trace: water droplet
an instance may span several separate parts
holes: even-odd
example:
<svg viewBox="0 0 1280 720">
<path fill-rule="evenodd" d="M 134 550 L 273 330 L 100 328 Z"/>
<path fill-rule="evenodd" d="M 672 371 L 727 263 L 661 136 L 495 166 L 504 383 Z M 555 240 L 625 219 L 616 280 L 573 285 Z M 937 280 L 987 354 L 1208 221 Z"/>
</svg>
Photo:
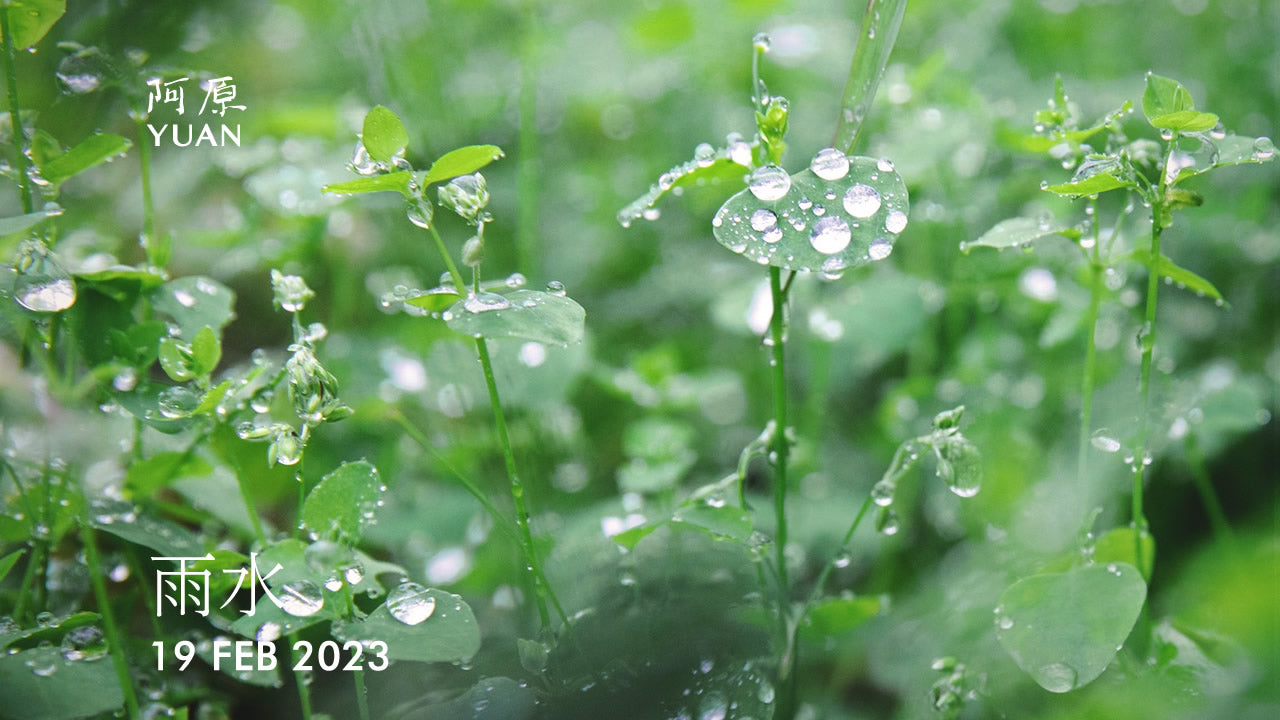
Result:
<svg viewBox="0 0 1280 720">
<path fill-rule="evenodd" d="M 740 139 L 729 144 L 727 152 L 731 161 L 744 167 L 750 167 L 752 163 L 752 151 L 750 145 Z"/>
<path fill-rule="evenodd" d="M 718 691 L 712 691 L 707 693 L 703 696 L 699 705 L 699 711 L 698 720 L 725 720 L 728 713 L 728 702 L 726 696 L 722 693 Z"/>
<path fill-rule="evenodd" d="M 835 556 L 832 563 L 834 567 L 843 569 L 849 567 L 852 562 L 852 557 L 850 553 L 843 550 Z"/>
<path fill-rule="evenodd" d="M 1065 663 L 1050 663 L 1040 668 L 1037 675 L 1040 685 L 1051 692 L 1064 693 L 1076 688 L 1077 672 Z"/>
<path fill-rule="evenodd" d="M 463 308 L 469 313 L 480 313 L 511 308 L 511 303 L 504 296 L 489 292 L 482 291 L 467 297 L 463 302 Z"/>
<path fill-rule="evenodd" d="M 775 226 L 763 233 L 762 238 L 763 241 L 769 244 L 776 244 L 783 238 L 783 232 L 781 228 Z M 765 258 L 766 262 L 767 264 L 767 258 Z M 745 245 L 743 249 L 745 251 Z"/>
<path fill-rule="evenodd" d="M 70 275 L 57 260 L 51 250 L 42 241 L 29 239 L 21 242 L 13 268 L 17 274 L 14 283 L 14 297 L 23 307 L 38 312 L 58 312 L 68 308 L 76 301 L 76 290 Z"/>
<path fill-rule="evenodd" d="M 428 201 L 421 199 L 415 202 L 411 201 L 407 207 L 406 214 L 408 219 L 415 225 L 423 229 L 430 229 L 433 217 L 434 209 Z"/>
<path fill-rule="evenodd" d="M 1121 448 L 1121 444 L 1119 440 L 1112 436 L 1111 431 L 1105 428 L 1100 428 L 1093 433 L 1091 437 L 1091 444 L 1096 448 L 1104 452 L 1111 453 L 1117 453 Z"/>
<path fill-rule="evenodd" d="M 321 588 L 311 581 L 305 579 L 291 583 L 287 583 L 280 588 L 278 598 L 280 608 L 286 613 L 295 617 L 308 617 L 316 614 L 323 608 L 324 600 Z"/>
<path fill-rule="evenodd" d="M 908 223 L 908 215 L 900 210 L 895 209 L 890 211 L 887 216 L 885 222 L 885 228 L 889 233 L 898 234 L 904 230 Z"/>
<path fill-rule="evenodd" d="M 265 622 L 256 630 L 255 639 L 258 643 L 271 643 L 278 639 L 281 635 L 281 626 L 274 622 Z"/>
<path fill-rule="evenodd" d="M 551 295 L 561 297 L 566 296 L 566 290 L 564 285 L 562 282 L 553 280 L 547 283 L 546 288 L 546 292 Z"/>
<path fill-rule="evenodd" d="M 830 255 L 840 252 L 848 246 L 851 238 L 851 233 L 848 223 L 843 219 L 836 217 L 825 217 L 814 224 L 810 238 L 810 242 L 814 249 L 823 254 Z"/>
<path fill-rule="evenodd" d="M 887 158 L 882 158 L 877 161 L 877 169 L 882 172 L 890 172 L 894 171 L 895 167 L 893 162 Z"/>
<path fill-rule="evenodd" d="M 762 703 L 767 705 L 773 703 L 775 698 L 775 690 L 772 684 L 767 680 L 761 679 L 757 691 L 757 699 Z"/>
<path fill-rule="evenodd" d="M 897 534 L 901 530 L 896 512 L 891 508 L 882 508 L 877 517 L 877 530 L 881 533 L 887 536 L 892 536 Z"/>
<path fill-rule="evenodd" d="M 834 148 L 825 148 L 818 151 L 812 159 L 810 165 L 810 169 L 817 177 L 829 181 L 835 181 L 845 177 L 849 170 L 849 159 L 843 152 Z"/>
<path fill-rule="evenodd" d="M 712 164 L 715 159 L 715 150 L 710 144 L 704 142 L 695 147 L 694 155 L 695 163 L 700 167 L 706 167 Z"/>
<path fill-rule="evenodd" d="M 118 392 L 130 392 L 137 386 L 138 376 L 136 369 L 130 367 L 123 370 L 114 377 L 112 381 L 112 385 Z"/>
<path fill-rule="evenodd" d="M 1257 159 L 1261 161 L 1269 160 L 1274 156 L 1276 149 L 1270 138 L 1264 136 L 1256 139 L 1254 143 L 1254 154 Z"/>
<path fill-rule="evenodd" d="M 891 253 L 893 248 L 892 244 L 888 238 L 878 237 L 871 242 L 868 248 L 868 256 L 871 260 L 876 261 L 882 260 L 888 257 Z"/>
<path fill-rule="evenodd" d="M 407 625 L 417 625 L 428 619 L 434 612 L 436 608 L 436 598 L 430 595 L 428 590 L 419 584 L 411 582 L 404 582 L 388 594 L 385 604 L 390 614 L 397 620 Z"/>
<path fill-rule="evenodd" d="M 757 199 L 767 202 L 774 202 L 785 196 L 791 187 L 791 178 L 781 167 L 770 165 L 758 168 L 751 175 L 748 186 L 751 192 Z"/>
<path fill-rule="evenodd" d="M 750 224 L 753 229 L 758 232 L 764 232 L 777 226 L 777 216 L 773 211 L 766 208 L 760 208 L 753 212 L 750 220 Z"/>
<path fill-rule="evenodd" d="M 1000 615 L 995 622 L 998 627 L 1003 630 L 1009 630 L 1013 628 L 1014 622 L 1012 618 L 1006 615 Z"/>
<path fill-rule="evenodd" d="M 771 36 L 765 32 L 758 32 L 753 38 L 753 47 L 756 51 L 763 52 L 767 52 L 771 49 L 772 41 Z"/>
<path fill-rule="evenodd" d="M 879 209 L 881 205 L 881 196 L 873 187 L 859 183 L 849 188 L 844 195 L 843 204 L 846 211 L 851 215 L 858 218 L 868 218 L 874 215 Z"/>
<path fill-rule="evenodd" d="M 882 507 L 887 507 L 893 503 L 896 486 L 891 482 L 887 480 L 881 480 L 874 485 L 871 491 L 871 497 L 875 504 Z"/>
</svg>

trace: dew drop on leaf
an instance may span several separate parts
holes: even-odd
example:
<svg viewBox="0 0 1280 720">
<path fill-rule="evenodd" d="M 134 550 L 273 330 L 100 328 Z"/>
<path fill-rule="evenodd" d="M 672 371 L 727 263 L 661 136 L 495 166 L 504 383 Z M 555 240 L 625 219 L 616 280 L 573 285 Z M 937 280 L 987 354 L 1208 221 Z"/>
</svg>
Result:
<svg viewBox="0 0 1280 720">
<path fill-rule="evenodd" d="M 752 194 L 759 200 L 767 202 L 774 202 L 784 197 L 791 188 L 791 179 L 784 169 L 771 165 L 758 168 L 751 175 L 748 186 Z"/>
<path fill-rule="evenodd" d="M 428 619 L 434 612 L 436 608 L 436 599 L 428 594 L 428 590 L 419 584 L 412 582 L 404 582 L 388 594 L 385 604 L 389 614 L 398 621 L 411 626 L 417 625 Z"/>
<path fill-rule="evenodd" d="M 14 267 L 16 275 L 14 282 L 14 295 L 19 304 L 28 309 L 38 312 L 58 312 L 68 308 L 76 301 L 76 290 L 70 275 L 61 265 L 51 251 L 43 242 L 36 240 L 27 240 L 20 245 Z"/>
<path fill-rule="evenodd" d="M 881 205 L 881 198 L 879 193 L 874 187 L 859 183 L 850 187 L 846 192 L 843 199 L 844 209 L 852 216 L 858 218 L 868 218 L 874 215 L 879 209 Z"/>
<path fill-rule="evenodd" d="M 832 216 L 823 218 L 814 224 L 810 238 L 810 242 L 814 249 L 821 253 L 828 255 L 839 253 L 847 247 L 851 239 L 851 233 L 848 223 L 840 218 Z"/>
<path fill-rule="evenodd" d="M 838 149 L 832 148 L 824 148 L 816 153 L 810 164 L 810 170 L 818 177 L 827 181 L 834 181 L 842 179 L 848 174 L 850 165 L 848 157 Z"/>
<path fill-rule="evenodd" d="M 760 208 L 753 213 L 750 220 L 750 224 L 753 229 L 759 232 L 764 232 L 776 227 L 778 218 L 773 211 L 766 208 Z"/>
<path fill-rule="evenodd" d="M 296 582 L 286 584 L 281 587 L 278 594 L 279 607 L 286 613 L 295 617 L 308 617 L 316 614 L 323 608 L 324 600 L 320 587 L 310 580 L 301 580 Z"/>
</svg>

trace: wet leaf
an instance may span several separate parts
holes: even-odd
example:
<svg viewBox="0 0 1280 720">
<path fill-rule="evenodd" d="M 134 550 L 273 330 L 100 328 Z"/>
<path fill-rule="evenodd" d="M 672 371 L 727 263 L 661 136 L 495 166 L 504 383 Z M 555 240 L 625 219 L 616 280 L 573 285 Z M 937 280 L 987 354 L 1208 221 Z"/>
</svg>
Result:
<svg viewBox="0 0 1280 720">
<path fill-rule="evenodd" d="M 2 581 L 26 552 L 26 549 L 20 549 L 0 558 L 0 581 Z"/>
<path fill-rule="evenodd" d="M 858 596 L 852 597 L 829 598 L 816 603 L 809 612 L 804 628 L 804 633 L 820 637 L 834 637 L 852 631 L 880 613 L 884 607 L 883 599 L 878 596 Z"/>
<path fill-rule="evenodd" d="M 63 720 L 97 715 L 118 710 L 123 705 L 123 696 L 112 663 L 108 661 L 70 661 L 63 658 L 60 647 L 39 647 L 0 657 L 0 696 L 8 709 L 20 709 L 21 717 L 30 720 Z"/>
<path fill-rule="evenodd" d="M 151 296 L 154 311 L 168 315 L 175 322 L 179 330 L 177 337 L 187 342 L 192 342 L 202 328 L 207 327 L 219 331 L 229 323 L 234 316 L 234 294 L 228 287 L 217 281 L 203 276 L 188 276 L 168 282 L 154 291 Z"/>
<path fill-rule="evenodd" d="M 117 135 L 102 133 L 92 135 L 64 153 L 46 161 L 40 167 L 41 176 L 50 183 L 57 185 L 84 171 L 124 153 L 132 146 L 128 139 Z"/>
<path fill-rule="evenodd" d="M 21 215 L 0 218 L 0 236 L 6 236 L 28 230 L 47 219 L 61 214 L 61 209 L 49 211 L 43 210 Z"/>
<path fill-rule="evenodd" d="M 65 0 L 13 0 L 4 4 L 8 6 L 11 37 L 15 49 L 24 49 L 35 45 L 46 35 L 51 27 L 65 12 Z"/>
<path fill-rule="evenodd" d="M 1133 628 L 1146 597 L 1146 585 L 1137 569 L 1124 562 L 1078 568 L 1064 573 L 1036 575 L 1022 579 L 1004 590 L 996 610 L 996 631 L 999 641 L 1015 662 L 1043 688 L 1053 693 L 1065 693 L 1090 683 L 1103 672 Z"/>
<path fill-rule="evenodd" d="M 381 605 L 362 620 L 334 624 L 333 635 L 341 640 L 382 641 L 387 644 L 387 656 L 393 659 L 426 662 L 464 662 L 470 660 L 480 648 L 481 639 L 479 629 L 473 612 L 460 596 L 429 588 L 424 596 L 435 603 L 435 610 L 428 618 L 414 625 L 409 625 L 394 618 L 385 605 Z"/>
<path fill-rule="evenodd" d="M 438 312 L 449 308 L 461 299 L 461 294 L 442 288 L 434 288 L 408 298 L 403 303 L 426 309 L 431 312 Z"/>
<path fill-rule="evenodd" d="M 382 163 L 389 163 L 393 157 L 405 149 L 409 141 L 408 134 L 401 120 L 388 108 L 378 105 L 368 112 L 363 121 L 361 140 L 372 159 Z"/>
<path fill-rule="evenodd" d="M 1149 72 L 1146 77 L 1146 87 L 1142 100 L 1143 111 L 1149 122 L 1154 125 L 1155 119 L 1175 113 L 1194 109 L 1194 105 L 1191 95 L 1187 89 L 1177 81 Z"/>
<path fill-rule="evenodd" d="M 1217 115 L 1190 110 L 1184 110 L 1161 115 L 1149 119 L 1150 124 L 1155 128 L 1189 132 L 1207 131 L 1216 126 L 1219 120 Z"/>
<path fill-rule="evenodd" d="M 178 478 L 207 476 L 213 469 L 209 463 L 197 454 L 181 452 L 166 451 L 157 453 L 150 457 L 130 464 L 125 476 L 125 486 L 136 496 L 145 497 L 162 488 L 167 487 Z"/>
<path fill-rule="evenodd" d="M 425 173 L 420 173 L 419 184 L 423 187 L 459 176 L 473 173 L 504 156 L 503 150 L 496 145 L 473 145 L 452 150 L 435 161 Z"/>
<path fill-rule="evenodd" d="M 708 185 L 725 184 L 735 190 L 740 189 L 745 180 L 748 167 L 739 162 L 751 162 L 752 148 L 743 141 L 737 141 L 731 148 L 711 149 L 709 145 L 699 146 L 704 149 L 702 158 L 697 157 L 671 168 L 660 176 L 659 181 L 651 185 L 647 192 L 620 210 L 617 215 L 618 222 L 626 228 L 637 218 L 646 217 L 645 211 L 656 206 L 661 198 L 669 193 L 677 193 L 686 188 Z M 731 150 L 735 159 L 730 159 Z"/>
<path fill-rule="evenodd" d="M 414 716 L 424 720 L 528 720 L 534 717 L 538 702 L 534 691 L 524 682 L 520 682 L 504 677 L 483 678 L 465 692 L 449 701 L 424 707 Z M 533 642 L 522 640 L 518 642 Z"/>
<path fill-rule="evenodd" d="M 325 476 L 309 493 L 303 505 L 301 520 L 308 529 L 321 537 L 336 537 L 352 543 L 359 541 L 363 527 L 372 521 L 379 500 L 382 494 L 382 484 L 376 468 L 366 461 L 345 463 Z"/>
<path fill-rule="evenodd" d="M 515 338 L 562 346 L 580 342 L 584 334 L 585 312 L 581 306 L 566 296 L 532 290 L 503 288 L 481 294 L 481 303 L 477 305 L 475 297 L 454 304 L 443 316 L 450 329 L 465 335 L 490 339 Z M 488 297 L 492 302 L 482 302 Z"/>
<path fill-rule="evenodd" d="M 221 345 L 218 335 L 212 328 L 205 326 L 198 331 L 191 343 L 191 351 L 197 376 L 209 375 L 216 368 L 221 358 Z"/>
<path fill-rule="evenodd" d="M 1120 527 L 1105 532 L 1095 542 L 1092 556 L 1095 564 L 1105 565 L 1109 563 L 1126 563 L 1138 568 L 1138 564 L 1135 554 L 1134 529 L 1129 527 Z M 1143 562 L 1141 566 L 1143 577 L 1149 580 L 1154 563 L 1156 549 L 1155 540 L 1149 532 L 1142 532 Z"/>
<path fill-rule="evenodd" d="M 348 194 L 357 194 L 388 191 L 399 192 L 407 198 L 412 197 L 409 187 L 413 175 L 408 171 L 398 171 L 327 185 L 322 190 L 327 193 Z"/>
<path fill-rule="evenodd" d="M 1155 267 L 1155 272 L 1176 284 L 1198 294 L 1226 302 L 1218 289 L 1209 281 L 1191 271 L 1179 266 L 1162 253 Z M 1150 266 L 1150 249 L 1142 248 L 1129 253 L 1128 258 L 1147 266 Z"/>
<path fill-rule="evenodd" d="M 733 196 L 720 208 L 713 220 L 713 234 L 722 245 L 761 265 L 771 265 L 790 270 L 820 272 L 835 276 L 848 269 L 887 257 L 908 219 L 908 194 L 903 180 L 887 161 L 864 157 L 849 157 L 848 171 L 833 180 L 825 180 L 807 169 L 790 176 L 769 177 L 777 169 L 761 168 L 754 172 L 747 188 Z"/>
<path fill-rule="evenodd" d="M 1032 218 L 1020 217 L 1006 220 L 999 223 L 976 240 L 961 244 L 961 251 L 967 252 L 974 247 L 990 247 L 998 249 L 1015 248 L 1025 249 L 1038 240 L 1055 235 L 1069 236 L 1071 230 L 1065 226 L 1053 221 L 1039 220 Z"/>
<path fill-rule="evenodd" d="M 181 526 L 167 520 L 149 515 L 141 511 L 136 511 L 130 515 L 122 515 L 118 513 L 92 512 L 91 524 L 99 530 L 136 544 L 141 545 L 167 557 L 196 557 L 203 556 L 205 551 L 199 536 Z"/>
</svg>

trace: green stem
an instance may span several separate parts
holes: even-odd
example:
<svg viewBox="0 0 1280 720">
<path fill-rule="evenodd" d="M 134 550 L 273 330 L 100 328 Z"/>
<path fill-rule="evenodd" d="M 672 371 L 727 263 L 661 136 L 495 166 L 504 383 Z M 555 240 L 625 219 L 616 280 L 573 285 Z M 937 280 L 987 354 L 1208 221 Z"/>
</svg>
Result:
<svg viewBox="0 0 1280 720">
<path fill-rule="evenodd" d="M 537 51 L 539 43 L 539 30 L 536 0 L 528 0 L 524 8 L 524 31 L 521 38 L 520 53 L 521 80 L 519 102 L 519 127 L 517 164 L 519 213 L 517 231 L 518 266 L 531 276 L 538 276 L 538 178 L 539 156 L 537 122 Z"/>
<path fill-rule="evenodd" d="M 467 293 L 467 284 L 448 251 L 441 237 L 433 224 L 429 225 L 429 232 L 439 253 L 447 268 L 451 276 L 459 294 Z"/>
<path fill-rule="evenodd" d="M 126 711 L 131 719 L 140 717 L 139 703 L 132 684 L 127 659 L 124 654 L 123 637 L 118 629 L 105 584 L 94 534 L 87 516 L 81 518 L 79 528 L 93 591 L 98 608 L 103 620 L 103 628 L 111 648 L 110 653 L 113 665 L 124 699 Z M 87 501 L 82 491 L 81 499 L 87 509 Z"/>
<path fill-rule="evenodd" d="M 362 669 L 356 668 L 353 673 L 353 678 L 355 686 L 358 710 L 360 720 L 370 720 L 367 693 L 364 674 Z"/>
<path fill-rule="evenodd" d="M 790 589 L 786 564 L 786 549 L 788 538 L 786 499 L 788 488 L 787 468 L 789 455 L 785 361 L 784 316 L 785 298 L 783 292 L 780 268 L 770 265 L 769 272 L 772 306 L 772 316 L 770 324 L 771 358 L 770 362 L 773 378 L 774 422 L 773 450 L 775 470 L 774 499 L 776 522 L 775 544 L 778 591 L 777 608 L 781 637 L 785 640 L 792 636 L 788 625 Z M 787 642 L 783 650 L 783 661 L 780 667 L 780 686 L 781 690 L 778 708 L 782 718 L 789 718 L 793 712 L 797 696 L 798 673 L 795 664 L 794 643 Z"/>
<path fill-rule="evenodd" d="M 136 122 L 137 128 L 143 213 L 143 230 L 145 241 L 144 247 L 149 265 L 158 266 L 154 252 L 154 246 L 157 241 L 155 227 L 155 218 L 151 180 L 151 151 L 145 139 L 143 130 L 147 127 L 144 119 L 139 118 Z"/>
<path fill-rule="evenodd" d="M 849 545 L 855 533 L 865 516 L 874 504 L 869 494 L 860 508 L 838 547 L 837 552 L 826 564 L 820 574 L 806 602 L 796 627 L 798 633 L 798 628 L 813 605 L 821 596 L 827 580 L 836 567 L 836 563 L 840 555 L 847 551 Z"/>
<path fill-rule="evenodd" d="M 851 153 L 856 144 L 865 118 L 894 45 L 906 8 L 907 0 L 868 0 L 843 97 L 832 147 Z"/>
<path fill-rule="evenodd" d="M 1102 291 L 1102 276 L 1103 268 L 1101 261 L 1097 212 L 1097 198 L 1089 200 L 1090 207 L 1094 208 L 1093 241 L 1092 253 L 1089 259 L 1090 285 L 1090 300 L 1085 320 L 1086 342 L 1085 364 L 1081 383 L 1081 405 L 1077 468 L 1077 485 L 1083 484 L 1086 473 L 1092 424 L 1092 413 L 1093 397 L 1096 380 L 1096 328 Z"/>
<path fill-rule="evenodd" d="M 1188 433 L 1184 442 L 1186 456 L 1192 477 L 1202 500 L 1215 537 L 1219 540 L 1233 541 L 1233 534 L 1220 501 L 1213 487 L 1204 456 L 1195 433 Z"/>
<path fill-rule="evenodd" d="M 0 7 L 0 32 L 4 47 L 4 60 L 7 83 L 7 91 L 15 158 L 15 167 L 18 177 L 20 196 L 24 213 L 33 213 L 33 201 L 28 172 L 28 159 L 24 151 L 25 137 L 22 126 L 16 76 L 15 55 L 10 24 L 10 8 L 7 3 Z"/>
<path fill-rule="evenodd" d="M 495 378 L 486 339 L 481 337 L 475 339 L 477 354 L 481 362 L 495 425 L 502 451 L 516 513 L 516 520 L 522 541 L 527 550 L 527 569 L 534 589 L 540 621 L 544 628 L 549 626 L 550 618 L 547 606 L 547 597 L 552 591 L 539 578 L 543 576 L 530 528 L 529 514 L 524 497 L 524 487 L 519 475 Z"/>
<path fill-rule="evenodd" d="M 303 679 L 303 672 L 295 669 L 293 672 L 298 694 L 301 714 L 303 720 L 312 720 L 312 715 L 311 701 L 309 693 L 309 686 Z M 293 656 L 292 648 L 296 646 L 298 638 L 298 633 L 292 633 L 287 636 L 289 641 L 290 666 L 296 668 L 297 663 Z"/>
</svg>

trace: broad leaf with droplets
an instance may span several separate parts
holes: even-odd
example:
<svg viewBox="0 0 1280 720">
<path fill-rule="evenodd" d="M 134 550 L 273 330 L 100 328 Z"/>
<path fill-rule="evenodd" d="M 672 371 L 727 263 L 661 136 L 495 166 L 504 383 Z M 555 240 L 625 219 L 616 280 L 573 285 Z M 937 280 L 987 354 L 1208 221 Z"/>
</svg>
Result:
<svg viewBox="0 0 1280 720">
<path fill-rule="evenodd" d="M 908 196 L 904 182 L 888 160 L 863 157 L 846 157 L 837 150 L 827 149 L 816 154 L 811 168 L 789 176 L 777 166 L 759 167 L 752 175 L 747 189 L 733 196 L 720 208 L 713 221 L 713 234 L 722 245 L 760 264 L 796 271 L 815 271 L 832 275 L 888 256 L 899 233 L 906 227 L 908 216 Z"/>
<path fill-rule="evenodd" d="M 363 121 L 361 140 L 371 158 L 382 163 L 389 163 L 395 155 L 403 152 L 409 141 L 407 132 L 402 122 L 393 112 L 384 106 L 378 105 L 369 111 Z"/>
<path fill-rule="evenodd" d="M 438 158 L 425 173 L 419 173 L 415 176 L 418 180 L 419 185 L 423 187 L 459 176 L 473 173 L 504 156 L 503 150 L 496 145 L 474 145 L 455 149 Z"/>
<path fill-rule="evenodd" d="M 483 291 L 456 303 L 442 315 L 450 328 L 459 333 L 473 337 L 490 339 L 515 338 L 563 346 L 580 342 L 584 334 L 585 310 L 573 300 L 561 294 L 518 288 L 498 288 L 491 291 Z"/>
<path fill-rule="evenodd" d="M 1016 582 L 1004 591 L 995 612 L 995 627 L 999 641 L 1015 662 L 1043 688 L 1053 693 L 1065 693 L 1090 683 L 1104 671 L 1133 628 L 1146 598 L 1146 585 L 1137 569 L 1125 563 L 1108 563 L 1079 568 L 1060 574 L 1035 575 Z"/>
<path fill-rule="evenodd" d="M 53 25 L 65 12 L 66 0 L 11 0 L 3 3 L 8 9 L 11 38 L 15 49 L 23 49 L 33 46 L 45 36 Z"/>
<path fill-rule="evenodd" d="M 107 133 L 98 133 L 90 136 L 64 153 L 47 160 L 40 165 L 40 174 L 48 182 L 57 185 L 76 175 L 101 163 L 109 161 L 115 157 L 122 156 L 131 146 L 131 142 L 123 137 Z"/>
<path fill-rule="evenodd" d="M 154 291 L 151 296 L 154 310 L 172 318 L 179 331 L 179 337 L 189 342 L 193 340 L 202 328 L 207 327 L 219 331 L 234 318 L 234 294 L 228 287 L 213 279 L 201 276 L 189 276 L 170 281 Z"/>
<path fill-rule="evenodd" d="M 1061 235 L 1065 237 L 1079 237 L 1078 231 L 1047 219 L 1038 220 L 1033 218 L 1019 217 L 1002 221 L 974 241 L 960 243 L 960 251 L 966 252 L 975 247 L 990 247 L 998 249 L 1016 248 L 1029 249 L 1033 243 L 1041 239 L 1055 235 Z"/>
<path fill-rule="evenodd" d="M 30 310 L 38 312 L 60 312 L 74 305 L 77 296 L 75 284 L 70 275 L 50 248 L 39 239 L 27 239 L 20 245 L 14 267 L 13 295 L 19 304 Z"/>
<path fill-rule="evenodd" d="M 333 623 L 333 635 L 340 640 L 381 641 L 387 644 L 387 658 L 425 662 L 465 662 L 470 660 L 480 648 L 481 638 L 477 622 L 471 609 L 460 596 L 434 589 L 420 589 L 412 583 L 404 583 L 414 588 L 412 593 L 398 597 L 394 589 L 385 602 L 362 620 Z"/>
<path fill-rule="evenodd" d="M 322 537 L 337 537 L 353 543 L 358 541 L 364 526 L 372 521 L 384 487 L 375 467 L 366 461 L 358 461 L 344 464 L 324 477 L 306 498 L 302 510 L 301 520 L 308 530 Z"/>
<path fill-rule="evenodd" d="M 1202 296 L 1207 296 L 1221 303 L 1226 303 L 1219 290 L 1209 281 L 1193 272 L 1178 265 L 1161 252 L 1158 260 L 1155 264 L 1155 272 L 1168 281 Z M 1130 253 L 1127 257 L 1144 265 L 1150 266 L 1151 254 L 1148 248 L 1140 248 Z"/>
<path fill-rule="evenodd" d="M 63 211 L 61 207 L 54 205 L 47 209 L 21 215 L 0 218 L 0 237 L 21 232 L 33 227 L 49 218 L 61 215 Z"/>
<path fill-rule="evenodd" d="M 695 157 L 664 172 L 647 192 L 620 210 L 617 215 L 618 223 L 627 228 L 633 221 L 640 218 L 653 219 L 657 217 L 656 204 L 667 193 L 678 193 L 688 187 L 724 183 L 735 183 L 735 187 L 740 187 L 747 169 L 753 161 L 753 148 L 739 137 L 730 136 L 727 147 L 718 150 L 706 143 L 700 144 L 695 150 Z"/>
<path fill-rule="evenodd" d="M 20 712 L 19 717 L 35 720 L 58 720 L 94 716 L 120 710 L 123 704 L 123 694 L 111 662 L 67 659 L 59 647 L 38 647 L 0 656 L 0 693 L 7 708 Z"/>
</svg>

